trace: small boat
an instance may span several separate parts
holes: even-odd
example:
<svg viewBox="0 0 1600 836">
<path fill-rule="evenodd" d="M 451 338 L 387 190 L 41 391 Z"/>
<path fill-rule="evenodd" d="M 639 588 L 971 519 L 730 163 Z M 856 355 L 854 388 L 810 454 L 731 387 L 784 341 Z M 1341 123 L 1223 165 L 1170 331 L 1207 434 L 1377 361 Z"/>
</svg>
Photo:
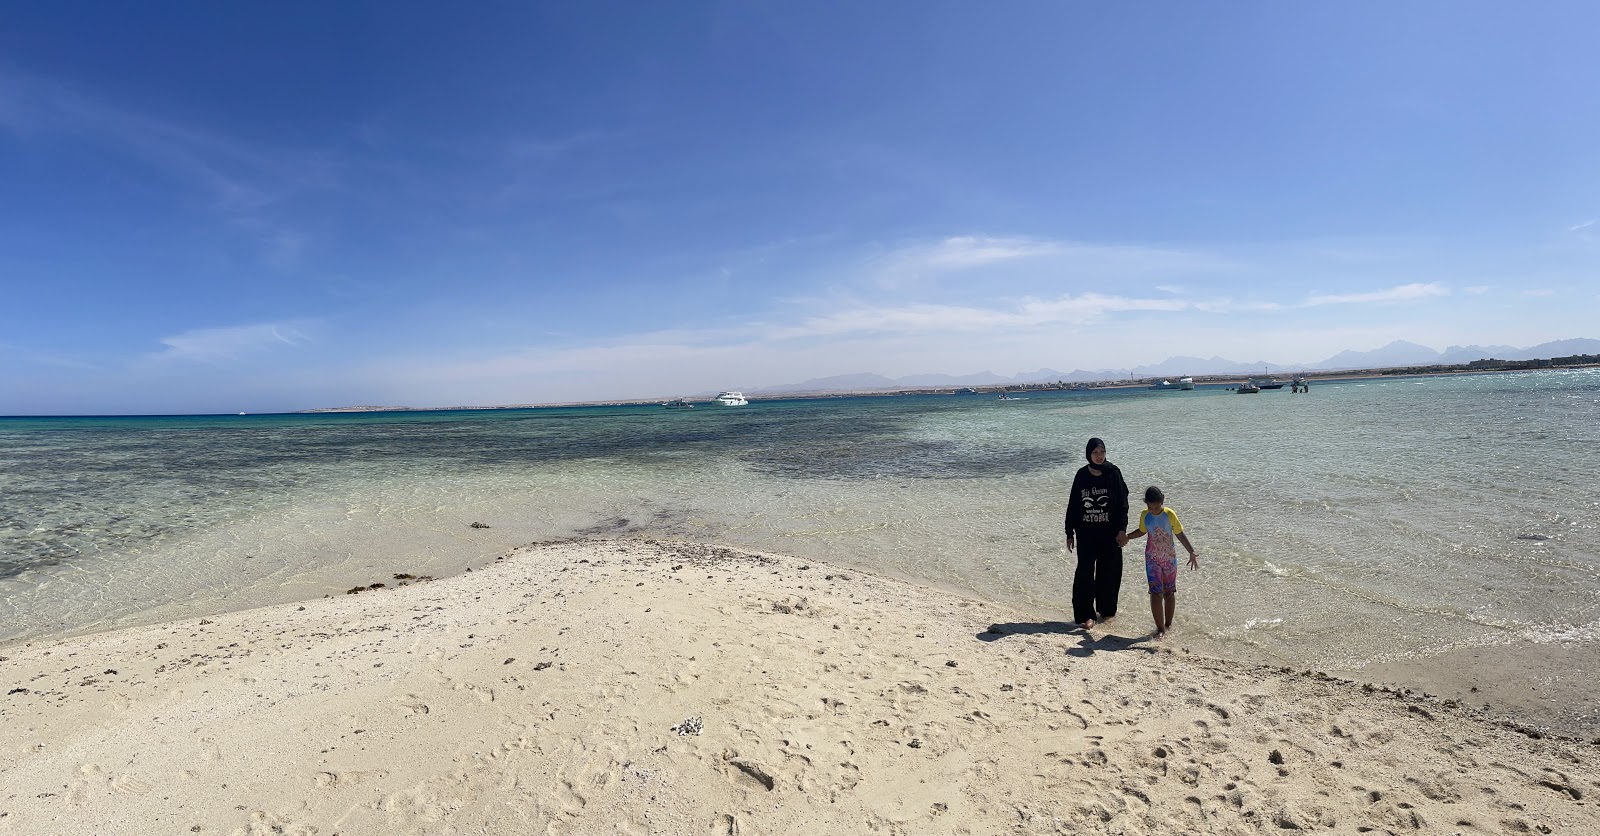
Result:
<svg viewBox="0 0 1600 836">
<path fill-rule="evenodd" d="M 725 391 L 720 393 L 715 397 L 714 402 L 720 405 L 727 406 L 741 406 L 749 404 L 747 400 L 740 391 Z"/>
<path fill-rule="evenodd" d="M 1262 389 L 1252 382 L 1248 382 L 1237 387 L 1235 391 L 1239 394 L 1244 394 L 1259 393 Z"/>
<path fill-rule="evenodd" d="M 1010 393 L 1002 391 L 997 397 L 997 400 L 1006 401 L 1017 401 L 1026 400 L 1029 398 L 1023 397 L 1018 397 L 1010 395 Z"/>
<path fill-rule="evenodd" d="M 1182 390 L 1186 391 L 1194 389 L 1194 382 L 1192 377 L 1184 377 L 1175 382 L 1164 379 L 1154 384 L 1150 385 L 1149 389 L 1156 390 Z"/>
<path fill-rule="evenodd" d="M 681 398 L 661 403 L 661 406 L 670 410 L 680 410 L 693 409 L 693 405 L 687 401 Z"/>
<path fill-rule="evenodd" d="M 1280 389 L 1286 384 L 1271 377 L 1265 377 L 1263 378 L 1254 378 L 1249 381 L 1249 385 L 1255 386 L 1259 389 Z"/>
</svg>

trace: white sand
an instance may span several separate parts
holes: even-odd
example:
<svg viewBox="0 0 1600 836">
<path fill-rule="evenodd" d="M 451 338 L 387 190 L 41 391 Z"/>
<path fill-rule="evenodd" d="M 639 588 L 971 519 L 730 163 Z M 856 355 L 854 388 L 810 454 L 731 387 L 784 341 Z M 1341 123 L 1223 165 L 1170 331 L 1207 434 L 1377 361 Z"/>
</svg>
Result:
<svg viewBox="0 0 1600 836">
<path fill-rule="evenodd" d="M 1093 638 L 1005 609 L 861 573 L 777 557 L 693 545 L 616 542 L 538 546 L 463 576 L 346 596 L 0 650 L 0 808 L 0 834 L 824 834 L 1255 833 L 1300 829 L 1337 833 L 1600 833 L 1600 745 L 1521 734 L 1467 709 L 1323 678 L 1188 655 L 1180 629 L 1160 645 L 1143 640 L 1143 614 L 1129 613 Z M 697 716 L 699 734 L 672 730 Z"/>
</svg>

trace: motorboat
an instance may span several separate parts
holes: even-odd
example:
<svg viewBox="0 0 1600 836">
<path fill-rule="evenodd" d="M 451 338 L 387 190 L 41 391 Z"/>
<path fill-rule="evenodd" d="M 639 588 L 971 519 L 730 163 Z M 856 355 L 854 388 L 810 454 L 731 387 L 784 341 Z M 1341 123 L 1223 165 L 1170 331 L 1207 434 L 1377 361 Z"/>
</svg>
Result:
<svg viewBox="0 0 1600 836">
<path fill-rule="evenodd" d="M 1280 389 L 1286 384 L 1271 377 L 1266 377 L 1262 378 L 1254 378 L 1249 381 L 1249 384 L 1260 389 Z"/>
<path fill-rule="evenodd" d="M 1259 393 L 1262 389 L 1253 382 L 1247 382 L 1240 385 L 1236 388 L 1235 392 L 1239 394 L 1246 394 Z"/>
<path fill-rule="evenodd" d="M 687 401 L 681 398 L 661 403 L 661 406 L 670 410 L 680 410 L 693 409 L 693 405 Z"/>
<path fill-rule="evenodd" d="M 725 391 L 720 393 L 714 398 L 714 402 L 723 406 L 740 406 L 747 405 L 748 401 L 742 393 L 738 391 Z"/>
<path fill-rule="evenodd" d="M 1154 384 L 1150 385 L 1149 389 L 1156 390 L 1194 390 L 1194 382 L 1192 377 L 1184 377 L 1177 380 L 1176 382 L 1164 379 Z"/>
</svg>

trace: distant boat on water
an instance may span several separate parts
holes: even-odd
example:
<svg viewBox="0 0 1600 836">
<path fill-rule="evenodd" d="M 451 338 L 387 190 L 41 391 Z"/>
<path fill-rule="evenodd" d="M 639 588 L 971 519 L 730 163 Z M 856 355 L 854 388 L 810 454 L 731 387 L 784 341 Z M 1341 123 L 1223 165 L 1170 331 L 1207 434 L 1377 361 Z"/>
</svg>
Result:
<svg viewBox="0 0 1600 836">
<path fill-rule="evenodd" d="M 719 393 L 714 400 L 715 403 L 725 406 L 741 406 L 749 404 L 747 400 L 742 394 L 742 392 L 729 390 Z"/>
<path fill-rule="evenodd" d="M 1277 380 L 1268 374 L 1265 374 L 1261 377 L 1253 378 L 1249 381 L 1249 385 L 1257 387 L 1260 389 L 1281 389 L 1285 384 Z M 1268 367 L 1264 366 L 1264 373 Z"/>
<path fill-rule="evenodd" d="M 1262 389 L 1253 382 L 1247 382 L 1237 387 L 1235 391 L 1239 394 L 1246 394 L 1259 393 Z M 1282 387 L 1280 383 L 1278 387 Z"/>
<path fill-rule="evenodd" d="M 678 410 L 693 409 L 693 405 L 681 398 L 665 402 L 660 405 L 665 408 L 671 410 Z"/>
<path fill-rule="evenodd" d="M 1194 389 L 1194 382 L 1192 377 L 1184 377 L 1175 382 L 1164 379 L 1148 387 L 1153 390 L 1183 390 L 1185 391 Z"/>
</svg>

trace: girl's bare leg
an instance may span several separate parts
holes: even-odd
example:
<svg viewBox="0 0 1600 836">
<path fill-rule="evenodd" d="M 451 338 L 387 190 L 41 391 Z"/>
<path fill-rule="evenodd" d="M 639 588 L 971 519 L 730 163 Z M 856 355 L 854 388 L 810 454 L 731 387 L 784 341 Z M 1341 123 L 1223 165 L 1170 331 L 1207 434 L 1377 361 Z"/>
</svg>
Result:
<svg viewBox="0 0 1600 836">
<path fill-rule="evenodd" d="M 1160 594 L 1150 594 L 1151 611 L 1155 625 L 1155 636 L 1159 638 L 1164 635 L 1165 630 L 1163 618 L 1163 596 Z"/>
<path fill-rule="evenodd" d="M 1162 620 L 1160 629 L 1163 633 L 1171 628 L 1174 616 L 1175 608 L 1175 593 L 1165 593 L 1161 596 L 1164 612 L 1164 620 Z M 1152 607 L 1153 613 L 1155 608 L 1154 596 L 1152 596 Z"/>
</svg>

